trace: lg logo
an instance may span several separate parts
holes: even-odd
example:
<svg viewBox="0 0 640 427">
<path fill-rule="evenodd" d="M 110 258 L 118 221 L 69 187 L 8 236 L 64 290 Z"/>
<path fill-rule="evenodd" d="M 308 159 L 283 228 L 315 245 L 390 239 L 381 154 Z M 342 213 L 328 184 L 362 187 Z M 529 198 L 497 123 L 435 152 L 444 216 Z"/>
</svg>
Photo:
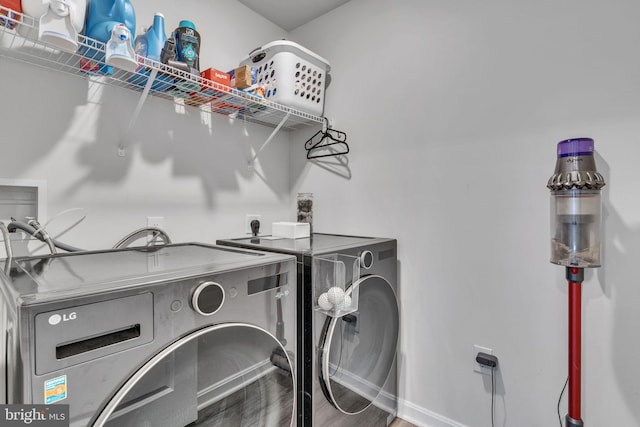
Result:
<svg viewBox="0 0 640 427">
<path fill-rule="evenodd" d="M 62 322 L 70 321 L 74 320 L 78 317 L 77 316 L 76 312 L 70 312 L 72 313 L 65 314 L 59 315 L 61 314 L 54 314 L 49 317 L 48 322 L 50 325 L 54 326 Z"/>
</svg>

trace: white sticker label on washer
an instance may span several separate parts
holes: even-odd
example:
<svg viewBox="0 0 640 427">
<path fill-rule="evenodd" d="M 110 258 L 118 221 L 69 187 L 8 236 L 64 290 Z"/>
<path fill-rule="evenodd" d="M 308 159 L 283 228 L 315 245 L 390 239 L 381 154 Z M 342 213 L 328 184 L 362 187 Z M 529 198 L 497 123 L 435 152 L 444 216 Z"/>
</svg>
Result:
<svg viewBox="0 0 640 427">
<path fill-rule="evenodd" d="M 44 386 L 44 398 L 45 404 L 51 404 L 63 400 L 67 398 L 67 379 L 66 374 L 62 376 L 45 381 Z"/>
</svg>

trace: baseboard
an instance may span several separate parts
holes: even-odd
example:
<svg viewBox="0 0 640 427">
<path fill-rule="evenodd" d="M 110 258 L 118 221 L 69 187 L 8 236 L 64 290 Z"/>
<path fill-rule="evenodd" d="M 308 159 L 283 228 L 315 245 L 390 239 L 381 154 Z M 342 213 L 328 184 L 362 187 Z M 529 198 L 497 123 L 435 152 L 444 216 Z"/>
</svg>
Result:
<svg viewBox="0 0 640 427">
<path fill-rule="evenodd" d="M 398 417 L 420 427 L 469 427 L 467 426 L 414 404 L 405 400 L 398 400 Z"/>
</svg>

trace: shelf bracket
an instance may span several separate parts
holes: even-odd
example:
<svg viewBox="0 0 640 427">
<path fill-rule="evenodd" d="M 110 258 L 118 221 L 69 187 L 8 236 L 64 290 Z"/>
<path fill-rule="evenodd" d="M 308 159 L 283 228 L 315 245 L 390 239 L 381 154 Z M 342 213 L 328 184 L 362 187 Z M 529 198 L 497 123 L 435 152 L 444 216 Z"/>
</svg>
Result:
<svg viewBox="0 0 640 427">
<path fill-rule="evenodd" d="M 254 155 L 248 163 L 249 168 L 252 168 L 256 160 L 260 153 L 271 141 L 274 137 L 280 130 L 290 116 L 291 112 L 287 112 L 286 114 L 264 143 L 262 145 Z"/>
<path fill-rule="evenodd" d="M 134 111 L 127 127 L 120 143 L 118 147 L 118 156 L 123 158 L 126 154 L 126 142 L 132 129 L 137 121 L 141 112 L 143 106 L 148 96 L 152 86 L 157 76 L 158 72 L 158 68 L 153 68 Z"/>
</svg>

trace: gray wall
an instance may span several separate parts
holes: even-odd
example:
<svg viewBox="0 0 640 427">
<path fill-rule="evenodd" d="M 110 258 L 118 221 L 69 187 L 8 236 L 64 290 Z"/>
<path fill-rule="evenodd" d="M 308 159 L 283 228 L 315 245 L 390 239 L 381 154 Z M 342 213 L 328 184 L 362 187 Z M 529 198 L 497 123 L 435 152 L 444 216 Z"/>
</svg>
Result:
<svg viewBox="0 0 640 427">
<path fill-rule="evenodd" d="M 490 379 L 473 371 L 473 344 L 492 348 L 501 361 L 497 377 L 496 426 L 557 426 L 556 403 L 567 373 L 566 288 L 563 269 L 549 263 L 549 195 L 545 185 L 555 166 L 555 144 L 564 138 L 587 136 L 595 138 L 598 166 L 608 183 L 604 191 L 604 267 L 587 273 L 584 288 L 584 370 L 583 417 L 588 425 L 640 425 L 639 345 L 635 330 L 640 321 L 640 290 L 632 266 L 640 254 L 640 202 L 637 197 L 635 160 L 640 154 L 640 58 L 638 54 L 640 3 L 628 0 L 602 1 L 491 1 L 354 0 L 292 33 L 290 37 L 331 61 L 333 82 L 327 93 L 326 116 L 335 118 L 336 128 L 347 131 L 351 150 L 347 165 L 305 162 L 302 133 L 292 136 L 292 194 L 305 190 L 315 194 L 315 230 L 398 237 L 399 245 L 402 322 L 401 364 L 401 416 L 420 424 L 431 426 L 490 426 Z"/>
</svg>

